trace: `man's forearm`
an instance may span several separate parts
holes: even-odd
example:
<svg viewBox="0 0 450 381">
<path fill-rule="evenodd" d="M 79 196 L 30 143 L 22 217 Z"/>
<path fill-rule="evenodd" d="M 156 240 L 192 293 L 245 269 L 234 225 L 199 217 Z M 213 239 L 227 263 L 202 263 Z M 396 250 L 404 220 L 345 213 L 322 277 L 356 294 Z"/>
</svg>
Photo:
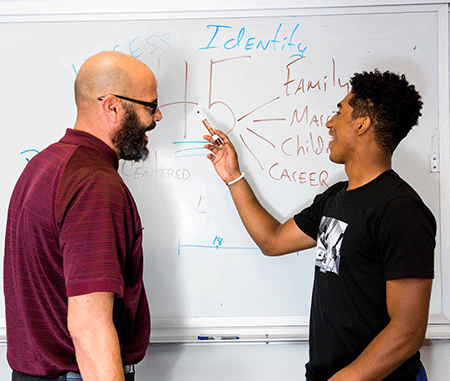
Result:
<svg viewBox="0 0 450 381">
<path fill-rule="evenodd" d="M 282 224 L 276 219 L 260 204 L 250 186 L 244 178 L 229 187 L 232 197 L 244 226 L 254 241 L 265 255 L 273 256 L 286 254 L 307 249 L 316 245 L 316 241 L 308 236 L 299 229 L 292 218 Z"/>
<path fill-rule="evenodd" d="M 354 362 L 334 375 L 329 381 L 380 381 L 384 379 L 396 369 L 405 361 L 417 352 L 420 348 L 423 342 L 423 338 L 414 334 L 404 334 L 403 329 L 399 330 L 398 328 L 388 325 L 368 346 Z"/>
<path fill-rule="evenodd" d="M 124 381 L 124 375 L 119 342 L 116 331 L 114 326 L 99 326 L 96 330 L 90 329 L 73 337 L 73 341 L 75 346 L 77 362 L 84 381 Z"/>
<path fill-rule="evenodd" d="M 262 207 L 251 188 L 245 179 L 243 179 L 236 183 L 230 186 L 230 191 L 240 217 L 249 234 L 261 250 L 265 253 L 270 252 L 270 245 L 273 240 L 271 238 L 275 233 L 276 230 L 281 224 Z"/>
<path fill-rule="evenodd" d="M 119 339 L 113 321 L 114 294 L 106 292 L 97 292 L 89 294 L 69 297 L 68 312 L 68 326 L 74 345 L 76 353 L 76 357 L 80 372 L 84 381 L 124 381 L 124 377 Z"/>
<path fill-rule="evenodd" d="M 389 324 L 379 333 L 354 362 L 334 375 L 329 381 L 375 381 L 382 380 L 418 351 L 424 342 L 427 325 L 432 279 L 412 279 L 399 279 L 386 282 L 386 296 L 388 313 L 391 319 Z"/>
</svg>

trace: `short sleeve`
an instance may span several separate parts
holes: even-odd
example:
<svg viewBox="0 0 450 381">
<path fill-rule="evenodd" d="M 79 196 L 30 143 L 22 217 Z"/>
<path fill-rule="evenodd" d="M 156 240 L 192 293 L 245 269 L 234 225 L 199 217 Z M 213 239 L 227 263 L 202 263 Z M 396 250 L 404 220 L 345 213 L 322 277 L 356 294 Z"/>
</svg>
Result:
<svg viewBox="0 0 450 381">
<path fill-rule="evenodd" d="M 434 217 L 427 207 L 420 200 L 410 197 L 403 197 L 391 201 L 381 214 L 380 219 L 377 223 L 380 248 L 382 254 L 386 280 L 406 278 L 426 278 L 430 279 L 434 277 L 434 252 L 436 243 L 435 239 L 436 233 L 436 223 Z"/>
<path fill-rule="evenodd" d="M 89 176 L 74 192 L 73 198 L 67 207 L 61 227 L 60 240 L 67 295 L 67 297 L 95 292 L 112 292 L 122 298 L 124 287 L 124 271 L 126 256 L 126 230 L 129 226 L 128 215 L 127 196 L 120 182 L 110 178 L 108 174 L 99 172 Z"/>
<path fill-rule="evenodd" d="M 304 209 L 299 213 L 294 216 L 294 220 L 298 227 L 306 234 L 315 240 L 317 240 L 317 237 L 320 220 L 317 220 L 318 212 L 319 208 L 317 203 L 313 203 L 308 207 Z"/>
<path fill-rule="evenodd" d="M 324 192 L 316 196 L 315 197 L 312 204 L 308 207 L 304 209 L 299 213 L 294 216 L 294 220 L 299 228 L 306 234 L 316 241 L 321 220 L 323 216 L 327 201 L 337 194 L 337 193 L 347 186 L 347 182 L 339 182 L 329 188 Z"/>
</svg>

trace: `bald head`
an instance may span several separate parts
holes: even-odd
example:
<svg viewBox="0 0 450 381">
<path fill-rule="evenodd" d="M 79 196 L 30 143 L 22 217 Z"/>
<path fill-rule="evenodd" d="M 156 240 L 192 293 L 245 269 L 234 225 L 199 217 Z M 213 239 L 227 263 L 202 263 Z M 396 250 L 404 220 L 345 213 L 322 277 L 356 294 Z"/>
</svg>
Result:
<svg viewBox="0 0 450 381">
<path fill-rule="evenodd" d="M 75 99 L 78 109 L 82 108 L 96 101 L 98 97 L 108 94 L 114 94 L 125 95 L 129 97 L 137 96 L 145 90 L 145 85 L 155 81 L 152 71 L 143 63 L 134 57 L 117 52 L 102 52 L 87 59 L 80 69 L 75 82 Z"/>
<path fill-rule="evenodd" d="M 80 69 L 75 82 L 75 98 L 77 106 L 77 118 L 73 129 L 88 133 L 100 139 L 115 151 L 120 158 L 126 158 L 124 147 L 129 147 L 140 154 L 146 150 L 147 139 L 145 132 L 155 128 L 157 122 L 163 118 L 157 106 L 158 97 L 156 80 L 152 71 L 143 63 L 134 57 L 117 52 L 102 52 L 87 59 Z"/>
</svg>

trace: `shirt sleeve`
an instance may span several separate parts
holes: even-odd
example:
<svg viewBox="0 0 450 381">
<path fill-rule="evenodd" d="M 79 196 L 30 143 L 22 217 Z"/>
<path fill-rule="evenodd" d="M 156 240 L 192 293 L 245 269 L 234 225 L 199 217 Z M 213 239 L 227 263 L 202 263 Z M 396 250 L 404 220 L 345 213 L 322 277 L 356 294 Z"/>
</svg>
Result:
<svg viewBox="0 0 450 381">
<path fill-rule="evenodd" d="M 317 239 L 320 223 L 322 219 L 328 198 L 329 199 L 332 197 L 344 187 L 346 187 L 347 182 L 339 182 L 329 188 L 324 192 L 316 196 L 315 197 L 312 204 L 308 207 L 304 209 L 299 213 L 294 216 L 294 220 L 299 228 L 301 230 L 306 234 L 315 240 Z"/>
<path fill-rule="evenodd" d="M 299 213 L 294 216 L 294 220 L 296 223 L 299 229 L 309 236 L 315 240 L 317 240 L 318 229 L 320 223 L 320 219 L 318 219 L 318 207 L 317 203 L 313 202 L 310 206 L 304 209 Z"/>
<path fill-rule="evenodd" d="M 86 294 L 94 292 L 111 292 L 116 294 L 119 298 L 123 297 L 124 285 L 123 277 L 126 258 L 126 229 L 129 228 L 127 197 L 121 184 L 108 178 L 104 173 L 99 172 L 90 176 L 74 193 L 73 197 L 65 212 L 60 234 L 60 242 L 62 254 L 67 296 L 72 296 Z"/>
<path fill-rule="evenodd" d="M 432 279 L 434 276 L 434 252 L 436 243 L 435 239 L 436 233 L 436 223 L 432 214 L 429 210 L 421 201 L 408 197 L 402 197 L 392 201 L 386 206 L 377 223 L 380 248 L 382 254 L 385 271 L 386 280 L 391 280 L 405 278 L 425 278 Z"/>
</svg>

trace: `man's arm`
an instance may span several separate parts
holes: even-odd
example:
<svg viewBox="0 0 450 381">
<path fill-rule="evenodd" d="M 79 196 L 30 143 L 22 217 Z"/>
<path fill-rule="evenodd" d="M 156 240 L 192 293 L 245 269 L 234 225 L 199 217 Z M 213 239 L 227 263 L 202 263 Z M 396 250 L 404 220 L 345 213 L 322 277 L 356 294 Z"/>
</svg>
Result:
<svg viewBox="0 0 450 381">
<path fill-rule="evenodd" d="M 83 381 L 124 381 L 124 377 L 119 340 L 113 321 L 113 316 L 114 294 L 107 292 L 97 292 L 84 295 L 69 297 L 68 306 L 68 326 L 75 348 L 77 361 Z"/>
<path fill-rule="evenodd" d="M 384 330 L 380 332 L 355 361 L 332 377 L 329 381 L 353 381 L 366 380 L 376 381 L 383 380 L 406 360 L 416 353 L 423 344 L 427 327 L 432 281 L 431 279 L 400 279 L 386 282 L 386 292 L 388 312 L 391 320 Z"/>
<path fill-rule="evenodd" d="M 263 208 L 259 202 L 247 181 L 244 178 L 230 185 L 229 189 L 241 219 L 249 234 L 264 254 L 271 256 L 281 255 L 298 251 L 316 246 L 316 241 L 307 235 L 298 228 L 293 218 L 282 224 Z M 227 183 L 237 179 L 241 174 L 239 167 L 236 150 L 227 136 L 220 131 L 214 130 L 215 133 L 222 139 L 225 144 L 219 147 L 215 146 L 213 140 L 208 134 L 203 137 L 211 143 L 205 146 L 212 152 L 208 157 L 214 165 L 216 171 L 223 181 Z"/>
</svg>

